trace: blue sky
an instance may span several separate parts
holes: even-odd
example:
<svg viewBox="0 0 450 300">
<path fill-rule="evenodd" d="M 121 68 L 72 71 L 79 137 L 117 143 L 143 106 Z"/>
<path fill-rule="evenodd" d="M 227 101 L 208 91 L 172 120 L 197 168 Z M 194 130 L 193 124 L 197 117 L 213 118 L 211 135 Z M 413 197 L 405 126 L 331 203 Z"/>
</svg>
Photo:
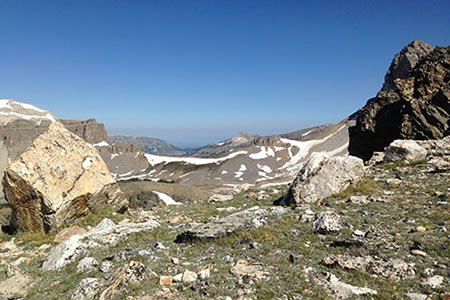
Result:
<svg viewBox="0 0 450 300">
<path fill-rule="evenodd" d="M 450 1 L 263 1 L 218 1 L 138 1 L 0 0 L 0 98 L 13 98 L 49 110 L 62 119 L 81 119 L 94 118 L 105 124 L 110 134 L 144 135 L 162 138 L 182 147 L 191 147 L 223 139 L 242 131 L 265 135 L 289 131 L 320 124 L 338 122 L 360 107 L 381 88 L 384 75 L 395 53 L 412 40 L 421 39 L 435 45 L 450 45 Z"/>
</svg>

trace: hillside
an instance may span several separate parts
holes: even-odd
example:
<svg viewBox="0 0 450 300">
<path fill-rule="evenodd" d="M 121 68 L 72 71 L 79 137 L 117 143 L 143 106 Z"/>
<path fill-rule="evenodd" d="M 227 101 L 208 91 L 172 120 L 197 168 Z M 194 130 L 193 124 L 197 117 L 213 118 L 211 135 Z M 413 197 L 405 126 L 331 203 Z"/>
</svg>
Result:
<svg viewBox="0 0 450 300">
<path fill-rule="evenodd" d="M 167 142 L 160 139 L 147 137 L 140 137 L 130 136 L 117 135 L 113 136 L 109 136 L 108 139 L 111 143 L 116 144 L 134 144 L 139 145 L 142 151 L 146 153 L 158 155 L 162 155 L 179 156 L 187 154 L 183 150 L 179 149 Z"/>
</svg>

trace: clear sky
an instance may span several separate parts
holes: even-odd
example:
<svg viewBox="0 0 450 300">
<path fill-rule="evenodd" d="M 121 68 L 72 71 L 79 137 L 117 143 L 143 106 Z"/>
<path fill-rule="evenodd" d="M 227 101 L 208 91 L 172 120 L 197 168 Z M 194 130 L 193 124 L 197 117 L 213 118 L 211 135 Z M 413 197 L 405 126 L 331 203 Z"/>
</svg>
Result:
<svg viewBox="0 0 450 300">
<path fill-rule="evenodd" d="M 321 124 L 338 122 L 360 107 L 381 88 L 384 75 L 395 53 L 412 40 L 420 39 L 435 45 L 450 45 L 450 1 L 421 0 L 395 1 L 290 1 L 238 0 L 176 1 L 54 0 L 0 0 L 0 98 L 11 98 L 47 109 L 62 119 L 81 119 L 94 118 L 105 124 L 110 134 L 144 135 L 162 138 L 182 147 L 191 147 L 224 139 L 242 131 L 264 135 L 290 131 Z"/>
</svg>

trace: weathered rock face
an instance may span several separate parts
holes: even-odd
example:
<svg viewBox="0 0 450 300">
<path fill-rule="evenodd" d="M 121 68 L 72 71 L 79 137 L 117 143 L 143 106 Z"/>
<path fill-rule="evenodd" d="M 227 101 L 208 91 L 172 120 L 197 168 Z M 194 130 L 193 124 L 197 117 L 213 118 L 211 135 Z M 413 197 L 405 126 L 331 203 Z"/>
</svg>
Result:
<svg viewBox="0 0 450 300">
<path fill-rule="evenodd" d="M 48 131 L 36 138 L 31 146 L 5 170 L 3 182 L 6 198 L 12 209 L 11 226 L 24 231 L 48 231 L 65 223 L 69 223 L 75 219 L 86 214 L 89 210 L 94 211 L 100 208 L 109 207 L 119 211 L 127 208 L 128 201 L 115 182 L 97 151 L 93 146 L 89 145 L 76 135 L 67 130 L 61 123 L 56 122 L 49 126 Z"/>
<path fill-rule="evenodd" d="M 433 139 L 440 139 L 450 134 L 450 47 L 437 47 L 426 55 L 427 51 L 416 52 L 413 57 L 423 55 L 405 79 L 402 74 L 393 80 L 393 88 L 387 82 L 384 88 L 378 93 L 376 97 L 368 101 L 364 108 L 359 110 L 356 125 L 349 129 L 350 135 L 349 153 L 369 161 L 374 151 L 381 151 L 396 139 L 414 139 L 418 140 Z"/>
<path fill-rule="evenodd" d="M 107 133 L 103 124 L 98 122 L 94 119 L 89 119 L 87 120 L 62 120 L 61 123 L 70 131 L 74 133 L 89 143 L 94 144 L 100 143 L 108 140 Z"/>
<path fill-rule="evenodd" d="M 51 123 L 59 119 L 50 112 L 29 104 L 19 102 L 9 99 L 0 99 L 0 136 L 1 140 L 0 145 L 0 182 L 3 177 L 3 171 L 9 164 L 25 151 L 26 148 L 31 145 L 34 139 L 46 131 Z M 107 135 L 103 124 L 97 122 L 93 119 L 85 121 L 73 121 L 59 120 L 67 128 L 88 142 L 94 144 L 107 140 Z M 3 189 L 0 183 L 0 204 L 4 200 Z"/>
<path fill-rule="evenodd" d="M 279 204 L 285 205 L 316 202 L 326 197 L 343 190 L 352 184 L 359 182 L 364 174 L 364 165 L 361 159 L 351 156 L 342 156 L 330 157 L 323 153 L 317 152 L 312 154 L 309 160 L 304 164 L 297 177 L 292 184 L 288 192 L 281 200 Z"/>
<path fill-rule="evenodd" d="M 409 44 L 404 47 L 400 52 L 396 54 L 385 76 L 385 81 L 382 88 L 382 91 L 387 91 L 395 89 L 395 79 L 405 79 L 409 77 L 409 73 L 415 66 L 419 62 L 420 58 L 424 56 L 429 54 L 433 49 L 433 47 L 427 43 L 419 40 L 415 40 Z"/>
</svg>

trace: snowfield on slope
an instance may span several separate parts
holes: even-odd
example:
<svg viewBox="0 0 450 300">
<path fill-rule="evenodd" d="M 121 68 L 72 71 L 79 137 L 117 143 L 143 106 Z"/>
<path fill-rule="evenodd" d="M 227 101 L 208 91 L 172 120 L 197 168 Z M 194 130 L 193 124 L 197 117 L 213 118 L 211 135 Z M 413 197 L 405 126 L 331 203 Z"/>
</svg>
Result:
<svg viewBox="0 0 450 300">
<path fill-rule="evenodd" d="M 287 139 L 280 139 L 283 143 L 292 145 L 288 148 L 289 154 L 291 159 L 284 165 L 279 169 L 281 170 L 285 169 L 290 170 L 288 169 L 296 168 L 301 160 L 305 158 L 308 154 L 313 146 L 320 144 L 326 141 L 331 138 L 343 129 L 347 129 L 345 125 L 343 125 L 333 133 L 321 139 L 317 140 L 303 141 L 299 141 Z M 300 150 L 294 156 L 292 153 L 292 147 L 295 146 Z"/>
<path fill-rule="evenodd" d="M 171 162 L 182 162 L 194 165 L 202 165 L 215 163 L 218 164 L 223 161 L 233 158 L 239 155 L 243 155 L 249 153 L 246 151 L 238 151 L 223 157 L 213 158 L 208 158 L 186 157 L 161 156 L 150 154 L 145 154 L 147 161 L 153 166 L 163 163 L 167 164 Z"/>
<path fill-rule="evenodd" d="M 164 202 L 165 205 L 182 205 L 182 203 L 178 202 L 176 202 L 173 198 L 166 194 L 161 192 L 153 191 L 153 193 L 154 193 L 158 196 L 160 200 Z"/>
</svg>

